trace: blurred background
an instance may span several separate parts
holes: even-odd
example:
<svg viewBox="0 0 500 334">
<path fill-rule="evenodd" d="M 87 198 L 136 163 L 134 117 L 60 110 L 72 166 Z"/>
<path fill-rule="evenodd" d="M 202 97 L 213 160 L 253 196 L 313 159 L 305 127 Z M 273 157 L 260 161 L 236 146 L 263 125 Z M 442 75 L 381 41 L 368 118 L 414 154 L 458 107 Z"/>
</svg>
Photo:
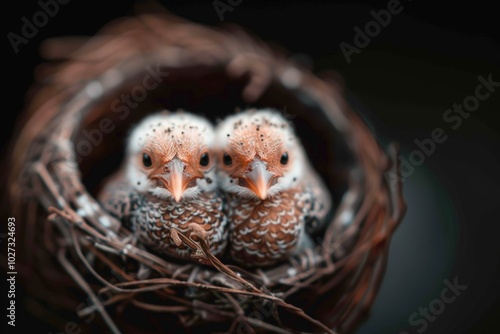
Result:
<svg viewBox="0 0 500 334">
<path fill-rule="evenodd" d="M 370 316 L 358 329 L 357 333 L 490 333 L 500 331 L 500 193 L 500 134 L 498 123 L 500 108 L 500 86 L 465 117 L 460 117 L 461 123 L 444 119 L 448 109 L 474 95 L 480 76 L 500 82 L 500 55 L 498 13 L 494 6 L 479 2 L 468 4 L 403 0 L 395 7 L 396 1 L 276 1 L 262 5 L 250 0 L 223 1 L 162 1 L 156 2 L 175 14 L 192 21 L 214 26 L 230 23 L 239 25 L 266 41 L 290 51 L 290 55 L 316 73 L 336 71 L 332 75 L 343 78 L 346 93 L 353 107 L 365 117 L 382 144 L 395 141 L 400 143 L 403 162 L 423 157 L 421 164 L 405 174 L 404 191 L 409 210 L 392 241 L 386 275 Z M 23 17 L 31 19 L 47 0 L 11 4 L 5 9 L 3 54 L 6 58 L 7 80 L 3 97 L 2 146 L 2 165 L 10 163 L 3 156 L 7 141 L 17 133 L 14 123 L 6 119 L 18 116 L 26 102 L 24 96 L 32 81 L 35 66 L 41 62 L 38 50 L 41 42 L 49 37 L 94 34 L 109 21 L 135 12 L 135 7 L 143 2 L 125 1 L 104 7 L 102 1 L 60 0 L 58 11 L 31 37 L 13 48 L 8 33 L 22 35 Z M 389 5 L 400 11 L 362 46 L 355 41 L 356 27 L 364 31 L 367 23 L 375 20 L 371 11 L 387 10 Z M 18 307 L 16 332 L 37 325 L 37 332 L 59 332 L 27 315 Z M 414 153 L 422 150 L 414 141 L 426 141 L 438 127 L 447 136 L 443 143 L 436 143 L 432 154 Z M 452 303 L 443 303 L 442 292 L 452 284 L 463 286 Z M 358 48 L 346 60 L 341 44 Z M 19 306 L 22 302 L 22 290 L 16 297 Z"/>
</svg>

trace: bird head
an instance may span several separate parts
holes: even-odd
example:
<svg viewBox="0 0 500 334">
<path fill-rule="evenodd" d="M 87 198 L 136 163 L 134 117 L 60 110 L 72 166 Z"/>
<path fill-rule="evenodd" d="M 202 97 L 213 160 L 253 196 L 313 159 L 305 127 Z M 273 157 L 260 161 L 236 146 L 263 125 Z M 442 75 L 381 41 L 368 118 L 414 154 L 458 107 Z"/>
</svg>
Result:
<svg viewBox="0 0 500 334">
<path fill-rule="evenodd" d="M 297 185 L 304 169 L 304 155 L 302 147 L 289 122 L 277 111 L 267 109 L 263 110 L 250 110 L 228 117 L 217 126 L 216 133 L 216 146 L 218 157 L 218 172 L 219 186 L 227 192 L 239 194 L 241 196 L 263 200 L 276 195 L 281 191 L 287 190 Z"/>
<path fill-rule="evenodd" d="M 210 191 L 216 187 L 215 178 L 215 171 L 211 149 L 215 136 L 213 127 L 207 120 L 189 113 L 182 112 L 174 113 L 163 112 L 146 118 L 132 130 L 128 143 L 127 152 L 127 175 L 134 188 L 140 192 L 149 192 L 162 199 L 172 199 L 179 203 L 182 199 L 195 197 L 201 191 Z"/>
</svg>

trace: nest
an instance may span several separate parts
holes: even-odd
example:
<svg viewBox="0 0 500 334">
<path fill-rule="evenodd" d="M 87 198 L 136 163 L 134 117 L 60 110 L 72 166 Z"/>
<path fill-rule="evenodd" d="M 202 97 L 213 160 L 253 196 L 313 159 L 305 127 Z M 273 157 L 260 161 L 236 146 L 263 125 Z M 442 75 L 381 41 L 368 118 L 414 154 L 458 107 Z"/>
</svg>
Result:
<svg viewBox="0 0 500 334">
<path fill-rule="evenodd" d="M 397 176 L 396 147 L 381 148 L 367 126 L 345 100 L 341 85 L 336 80 L 320 79 L 287 58 L 283 52 L 277 52 L 234 27 L 216 30 L 189 23 L 167 14 L 145 14 L 111 23 L 91 40 L 67 39 L 48 40 L 41 51 L 51 61 L 37 68 L 36 77 L 39 82 L 32 90 L 23 128 L 13 148 L 9 188 L 14 212 L 18 222 L 18 237 L 22 239 L 17 261 L 29 295 L 28 309 L 63 329 L 65 321 L 72 320 L 85 329 L 107 328 L 113 332 L 187 331 L 192 332 L 349 332 L 366 315 L 373 302 L 384 273 L 390 238 L 405 212 L 400 182 L 386 177 L 387 172 Z M 176 110 L 180 108 L 205 115 L 213 120 L 234 112 L 235 107 L 272 107 L 282 111 L 293 122 L 311 160 L 331 191 L 336 206 L 325 229 L 314 236 L 316 247 L 271 268 L 248 270 L 211 256 L 203 236 L 195 229 L 188 235 L 179 235 L 181 241 L 194 250 L 201 263 L 182 263 L 157 256 L 135 242 L 132 233 L 101 208 L 95 198 L 101 181 L 118 167 L 128 129 L 147 114 L 163 109 Z"/>
</svg>

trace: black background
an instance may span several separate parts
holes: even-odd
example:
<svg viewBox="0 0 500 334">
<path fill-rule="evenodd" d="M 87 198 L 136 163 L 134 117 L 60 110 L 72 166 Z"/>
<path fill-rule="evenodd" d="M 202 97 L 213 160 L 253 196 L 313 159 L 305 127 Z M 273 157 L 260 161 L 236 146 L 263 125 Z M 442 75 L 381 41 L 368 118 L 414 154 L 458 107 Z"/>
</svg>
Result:
<svg viewBox="0 0 500 334">
<path fill-rule="evenodd" d="M 429 138 L 434 128 L 442 128 L 449 138 L 437 147 L 404 183 L 408 213 L 393 239 L 386 276 L 370 317 L 359 329 L 358 333 L 417 333 L 418 326 L 412 326 L 408 320 L 411 314 L 433 302 L 445 287 L 445 280 L 452 282 L 455 278 L 468 288 L 427 326 L 424 333 L 491 333 L 500 330 L 500 246 L 499 192 L 500 180 L 499 137 L 500 87 L 454 131 L 442 118 L 446 110 L 473 94 L 478 82 L 477 77 L 492 74 L 494 81 L 500 81 L 499 63 L 500 59 L 498 12 L 494 7 L 477 1 L 466 4 L 401 0 L 403 10 L 358 54 L 352 55 L 352 63 L 347 63 L 339 47 L 340 42 L 353 43 L 355 26 L 362 28 L 371 20 L 370 10 L 386 8 L 387 1 L 362 2 L 342 1 L 276 1 L 259 4 L 255 1 L 245 0 L 224 15 L 225 21 L 241 25 L 264 40 L 281 46 L 310 63 L 313 71 L 335 70 L 343 76 L 346 89 L 356 109 L 367 117 L 382 142 L 396 141 L 401 144 L 403 158 L 418 148 L 413 141 Z M 109 20 L 134 13 L 134 1 L 115 2 L 71 0 L 68 4 L 60 6 L 59 13 L 15 54 L 7 38 L 9 32 L 20 33 L 23 15 L 29 18 L 40 8 L 36 1 L 4 4 L 3 59 L 7 74 L 4 78 L 2 101 L 2 143 L 17 133 L 13 122 L 7 120 L 19 114 L 25 102 L 24 95 L 31 82 L 34 68 L 41 60 L 38 54 L 40 43 L 46 38 L 64 35 L 93 35 Z M 221 23 L 211 1 L 162 1 L 163 6 L 186 19 L 215 26 Z M 40 324 L 18 309 L 16 333 L 36 323 L 40 332 L 57 331 Z M 10 163 L 4 157 L 1 165 Z M 18 306 L 22 301 L 22 296 L 18 296 Z"/>
</svg>

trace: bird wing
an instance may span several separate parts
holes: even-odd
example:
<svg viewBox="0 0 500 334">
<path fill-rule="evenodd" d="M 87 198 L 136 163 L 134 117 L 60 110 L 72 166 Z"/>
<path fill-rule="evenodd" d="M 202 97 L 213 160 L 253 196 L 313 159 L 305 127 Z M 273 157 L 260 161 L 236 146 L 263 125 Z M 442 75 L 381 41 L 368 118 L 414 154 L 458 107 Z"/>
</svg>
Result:
<svg viewBox="0 0 500 334">
<path fill-rule="evenodd" d="M 304 191 L 301 195 L 305 197 L 307 205 L 307 213 L 305 219 L 306 230 L 309 234 L 313 234 L 323 229 L 327 221 L 327 217 L 331 211 L 333 205 L 330 193 L 323 181 L 315 171 L 311 168 L 308 168 L 309 172 L 305 176 L 306 181 Z"/>
<path fill-rule="evenodd" d="M 123 172 L 119 172 L 108 180 L 98 196 L 98 200 L 106 211 L 118 219 L 128 227 L 131 228 L 130 218 L 131 214 L 138 206 L 141 199 L 140 195 L 130 187 L 124 176 L 125 176 Z"/>
</svg>

